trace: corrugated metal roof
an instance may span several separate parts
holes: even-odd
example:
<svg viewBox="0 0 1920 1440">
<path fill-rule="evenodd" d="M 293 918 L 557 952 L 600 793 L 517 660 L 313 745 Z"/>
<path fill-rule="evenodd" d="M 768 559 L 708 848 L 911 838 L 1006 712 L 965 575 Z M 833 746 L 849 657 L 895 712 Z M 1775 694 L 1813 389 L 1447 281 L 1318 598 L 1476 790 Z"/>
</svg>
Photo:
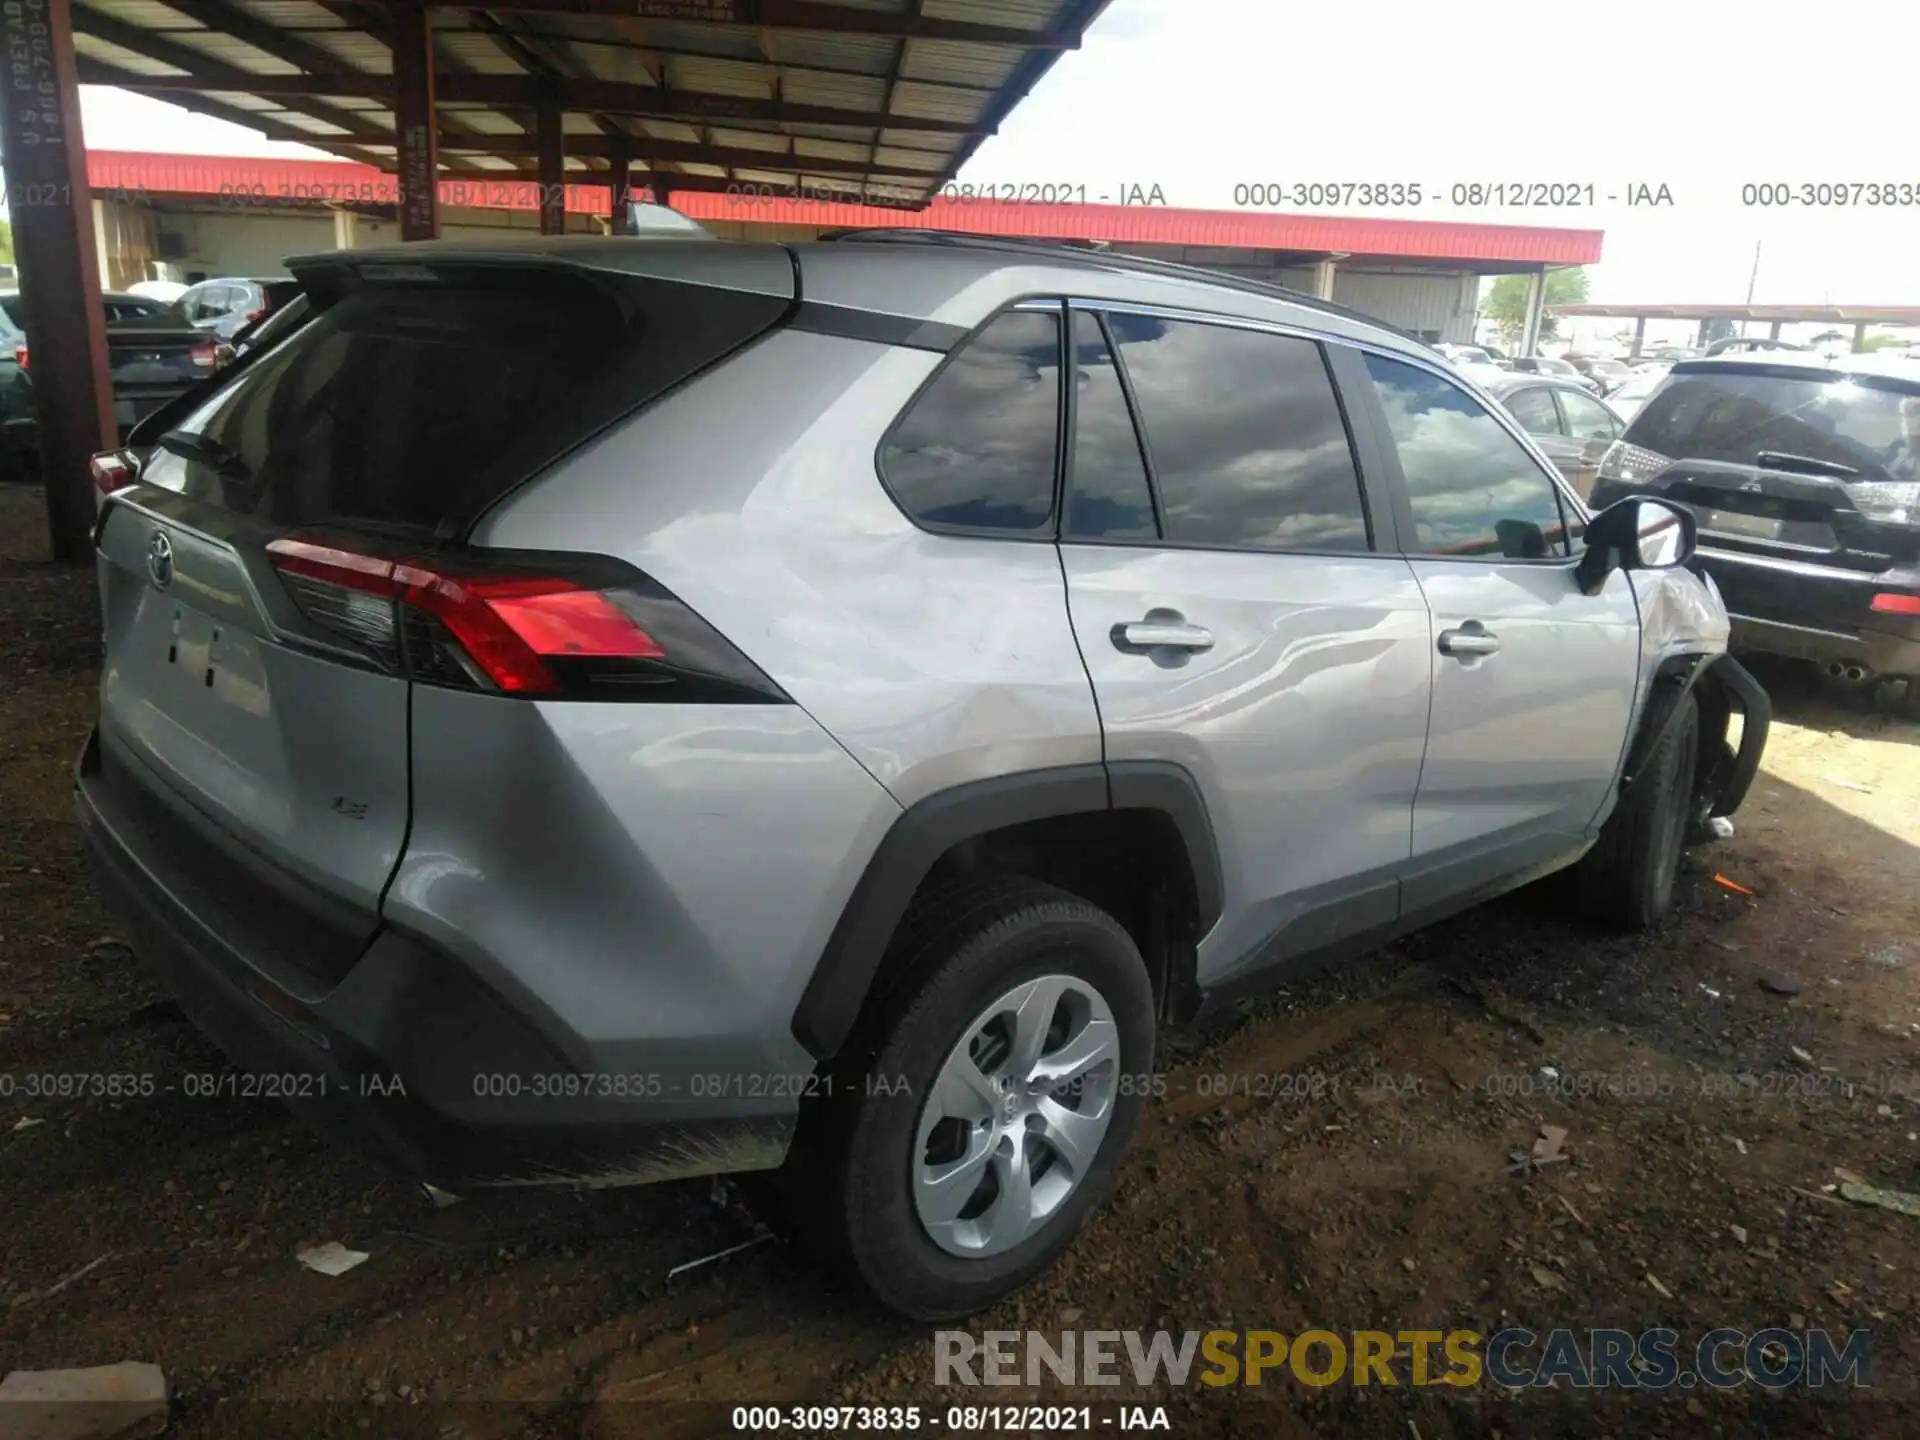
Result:
<svg viewBox="0 0 1920 1440">
<path fill-rule="evenodd" d="M 252 112 L 280 112 L 284 108 L 282 102 L 270 97 L 264 97 L 242 92 L 215 92 L 207 92 L 207 98 L 223 105 Z"/>
<path fill-rule="evenodd" d="M 475 73 L 517 75 L 526 73 L 520 62 L 504 50 L 500 42 L 489 34 L 476 31 L 441 31 L 436 34 L 435 47 L 443 58 L 457 61 L 459 69 Z"/>
<path fill-rule="evenodd" d="M 883 77 L 870 78 L 805 71 L 787 72 L 780 91 L 781 97 L 790 103 L 826 106 L 852 110 L 879 111 L 886 105 L 888 87 Z"/>
<path fill-rule="evenodd" d="M 1022 57 L 1020 52 L 1001 47 L 921 39 L 909 42 L 902 68 L 903 78 L 991 89 L 1002 85 Z"/>
<path fill-rule="evenodd" d="M 497 112 L 483 109 L 464 109 L 446 113 L 457 114 L 462 125 L 471 130 L 490 135 L 516 135 L 525 133 L 524 127 L 513 119 Z"/>
<path fill-rule="evenodd" d="M 781 65 L 800 68 L 815 66 L 833 70 L 854 70 L 884 76 L 891 71 L 899 41 L 890 38 L 853 35 L 825 36 L 807 32 L 774 32 L 767 37 L 772 60 Z"/>
<path fill-rule="evenodd" d="M 260 50 L 244 41 L 217 31 L 198 29 L 169 34 L 168 38 L 176 44 L 197 51 L 222 64 L 257 75 L 290 75 L 300 73 L 300 68 L 288 61 Z"/>
<path fill-rule="evenodd" d="M 903 81 L 893 89 L 893 113 L 916 118 L 971 123 L 978 121 L 984 112 L 987 96 L 977 92 Z"/>
<path fill-rule="evenodd" d="M 1008 105 L 1014 87 L 1024 90 L 1078 37 L 1110 0 L 824 0 L 821 16 L 846 11 L 853 29 L 785 29 L 779 24 L 732 24 L 556 10 L 503 13 L 443 5 L 430 10 L 448 134 L 520 135 L 525 127 L 510 113 L 535 104 L 539 91 L 508 82 L 541 78 L 559 87 L 566 135 L 597 135 L 605 128 L 588 115 L 614 114 L 638 135 L 728 151 L 766 153 L 769 164 L 736 173 L 725 157 L 656 163 L 658 172 L 723 182 L 734 175 L 857 184 L 866 163 L 882 174 L 925 174 L 928 195 L 957 168 Z M 229 90 L 196 92 L 208 106 L 252 112 L 281 131 L 331 138 L 358 133 L 351 155 L 388 154 L 393 146 L 368 140 L 392 124 L 390 103 L 378 96 L 330 96 L 323 78 L 309 97 L 285 92 L 285 80 L 318 69 L 309 56 L 324 53 L 356 89 L 392 74 L 386 6 L 296 0 L 225 0 L 258 26 L 285 32 L 285 43 L 240 26 L 247 38 L 203 25 L 159 0 L 86 0 L 74 9 L 77 46 L 89 84 L 139 79 L 137 86 L 192 106 L 195 92 L 156 87 L 154 80 L 190 77 L 186 53 L 206 56 L 208 79 L 231 86 L 230 74 L 279 78 L 271 94 Z M 781 107 L 843 115 L 847 122 L 824 125 L 790 118 Z M 525 169 L 528 157 L 487 157 L 487 169 Z M 834 177 L 807 176 L 808 160 L 839 164 Z M 947 127 L 880 126 L 884 114 Z M 350 133 L 334 122 L 349 111 L 363 130 Z M 983 27 L 982 34 L 956 37 L 942 26 Z M 469 76 L 468 103 L 446 104 Z M 451 165 L 481 163 L 464 154 Z"/>
<path fill-rule="evenodd" d="M 229 3 L 278 28 L 319 29 L 343 27 L 346 22 L 333 12 L 311 0 L 229 0 Z"/>
<path fill-rule="evenodd" d="M 380 75 L 392 74 L 392 52 L 385 43 L 362 31 L 345 29 L 301 35 L 306 42 L 336 56 L 347 63 L 344 68 Z"/>
<path fill-rule="evenodd" d="M 89 7 L 112 18 L 144 29 L 191 28 L 198 23 L 183 14 L 153 0 L 98 0 Z"/>
<path fill-rule="evenodd" d="M 186 73 L 179 68 L 161 61 L 156 61 L 93 36 L 81 34 L 75 37 L 76 54 L 97 59 L 140 74 L 160 76 L 180 75 Z"/>
<path fill-rule="evenodd" d="M 765 67 L 742 61 L 674 56 L 667 59 L 666 74 L 668 87 L 672 90 L 770 100 L 773 94 L 773 78 Z"/>
<path fill-rule="evenodd" d="M 952 20 L 1019 29 L 1043 30 L 1051 26 L 1061 8 L 1058 0 L 922 0 L 921 11 L 923 18 Z"/>
</svg>

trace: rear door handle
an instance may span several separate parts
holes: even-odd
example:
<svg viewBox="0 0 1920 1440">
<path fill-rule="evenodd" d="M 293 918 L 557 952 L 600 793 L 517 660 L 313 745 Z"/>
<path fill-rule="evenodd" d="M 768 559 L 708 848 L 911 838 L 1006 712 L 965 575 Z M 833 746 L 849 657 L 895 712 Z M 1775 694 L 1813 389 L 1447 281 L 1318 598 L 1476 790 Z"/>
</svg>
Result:
<svg viewBox="0 0 1920 1440">
<path fill-rule="evenodd" d="M 1492 655 L 1501 648 L 1498 637 L 1485 629 L 1481 622 L 1469 620 L 1460 627 L 1442 631 L 1438 638 L 1438 649 L 1443 654 L 1462 658 Z"/>
<path fill-rule="evenodd" d="M 1172 648 L 1193 651 L 1206 651 L 1214 645 L 1213 633 L 1203 627 L 1182 622 L 1143 620 L 1115 626 L 1111 635 L 1116 647 L 1125 650 L 1141 650 L 1157 648 Z"/>
</svg>

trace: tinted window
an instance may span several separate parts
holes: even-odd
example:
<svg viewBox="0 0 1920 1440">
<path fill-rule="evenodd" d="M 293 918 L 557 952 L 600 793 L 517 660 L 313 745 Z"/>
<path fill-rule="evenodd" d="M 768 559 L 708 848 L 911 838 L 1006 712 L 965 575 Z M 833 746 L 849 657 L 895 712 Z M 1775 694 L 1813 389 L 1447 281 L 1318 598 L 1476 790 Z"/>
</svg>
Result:
<svg viewBox="0 0 1920 1440">
<path fill-rule="evenodd" d="M 1456 385 L 1434 373 L 1370 353 L 1365 358 L 1393 435 L 1412 507 L 1418 552 L 1427 554 L 1488 555 L 1530 559 L 1565 554 L 1563 524 L 1553 484 L 1522 447 L 1478 402 Z"/>
<path fill-rule="evenodd" d="M 1116 314 L 1108 319 L 1137 399 L 1170 541 L 1269 549 L 1366 550 L 1370 544 L 1356 466 L 1320 347 L 1309 341 L 1207 324 Z"/>
<path fill-rule="evenodd" d="M 653 280 L 600 280 L 521 267 L 463 267 L 436 265 L 432 282 L 396 281 L 349 291 L 185 416 L 179 428 L 205 435 L 236 462 L 221 469 L 159 449 L 142 477 L 278 523 L 297 524 L 344 519 L 423 528 L 462 523 L 572 447 L 771 326 L 786 306 L 782 299 Z"/>
<path fill-rule="evenodd" d="M 1610 441 L 1618 436 L 1619 428 L 1605 407 L 1584 394 L 1568 390 L 1559 392 L 1558 400 L 1565 418 L 1567 434 L 1576 439 Z"/>
<path fill-rule="evenodd" d="M 1864 478 L 1910 481 L 1920 478 L 1920 394 L 1868 379 L 1845 380 L 1777 372 L 1730 370 L 1674 373 L 1634 419 L 1627 433 L 1628 442 L 1676 459 L 1695 459 L 1755 465 L 1761 451 L 1783 452 L 1860 469 Z"/>
<path fill-rule="evenodd" d="M 1513 393 L 1504 400 L 1505 407 L 1524 429 L 1536 435 L 1551 435 L 1559 433 L 1559 417 L 1550 390 L 1536 386 Z"/>
<path fill-rule="evenodd" d="M 1066 533 L 1083 538 L 1152 538 L 1158 534 L 1144 461 L 1113 357 L 1098 320 L 1091 313 L 1076 312 L 1071 319 L 1075 358 L 1074 439 L 1072 453 L 1072 481 L 1066 519 Z"/>
<path fill-rule="evenodd" d="M 919 520 L 936 524 L 1032 532 L 1051 523 L 1059 411 L 1060 323 L 1058 312 L 1007 312 L 993 321 L 950 359 L 908 409 L 884 446 L 881 467 L 899 502 Z"/>
</svg>

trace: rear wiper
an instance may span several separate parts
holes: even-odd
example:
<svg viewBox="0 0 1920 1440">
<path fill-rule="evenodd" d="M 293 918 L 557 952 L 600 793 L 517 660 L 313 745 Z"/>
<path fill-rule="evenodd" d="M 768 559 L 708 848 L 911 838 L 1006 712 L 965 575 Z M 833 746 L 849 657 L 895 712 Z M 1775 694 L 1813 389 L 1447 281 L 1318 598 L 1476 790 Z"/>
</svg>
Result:
<svg viewBox="0 0 1920 1440">
<path fill-rule="evenodd" d="M 251 475 L 250 468 L 236 451 L 203 433 L 183 430 L 169 430 L 154 440 L 155 446 L 208 466 L 227 479 L 243 482 Z"/>
<path fill-rule="evenodd" d="M 1760 468 L 1836 478 L 1844 480 L 1857 479 L 1862 473 L 1859 469 L 1835 462 L 1788 452 L 1760 451 L 1755 455 L 1755 462 Z"/>
</svg>

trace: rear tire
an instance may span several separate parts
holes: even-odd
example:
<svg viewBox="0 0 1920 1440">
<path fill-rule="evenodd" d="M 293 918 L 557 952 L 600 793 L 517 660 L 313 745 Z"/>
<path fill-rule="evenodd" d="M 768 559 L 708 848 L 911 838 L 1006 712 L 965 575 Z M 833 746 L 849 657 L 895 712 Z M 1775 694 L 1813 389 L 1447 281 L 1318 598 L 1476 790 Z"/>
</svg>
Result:
<svg viewBox="0 0 1920 1440">
<path fill-rule="evenodd" d="M 1583 909 L 1592 920 L 1612 928 L 1635 932 L 1653 926 L 1671 910 L 1677 872 L 1695 810 L 1693 794 L 1698 752 L 1699 717 L 1696 700 L 1690 693 L 1681 700 L 1681 714 L 1605 824 L 1598 842 L 1573 870 L 1571 877 Z"/>
<path fill-rule="evenodd" d="M 977 1312 L 1021 1288 L 1051 1267 L 1107 1190 L 1138 1126 L 1154 1058 L 1154 1001 L 1146 968 L 1130 935 L 1105 911 L 1053 887 L 1017 877 L 967 881 L 918 902 L 905 919 L 884 973 L 897 977 L 866 1017 L 812 1114 L 805 1117 L 788 1184 L 802 1227 L 890 1310 L 919 1321 L 944 1321 Z"/>
</svg>

